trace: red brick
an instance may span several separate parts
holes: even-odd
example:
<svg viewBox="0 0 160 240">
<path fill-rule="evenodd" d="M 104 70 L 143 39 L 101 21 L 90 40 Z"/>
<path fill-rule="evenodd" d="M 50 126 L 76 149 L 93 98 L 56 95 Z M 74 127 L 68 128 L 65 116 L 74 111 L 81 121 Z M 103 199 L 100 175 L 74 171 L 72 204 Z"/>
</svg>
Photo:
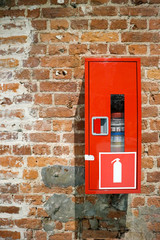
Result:
<svg viewBox="0 0 160 240">
<path fill-rule="evenodd" d="M 49 120 L 37 120 L 34 124 L 34 130 L 41 131 L 50 131 L 51 129 L 51 121 Z"/>
<path fill-rule="evenodd" d="M 67 32 L 62 32 L 64 33 L 44 33 L 40 34 L 41 41 L 44 42 L 54 43 L 61 42 L 69 42 L 78 41 L 78 35 Z"/>
<path fill-rule="evenodd" d="M 33 153 L 33 154 L 38 155 L 47 155 L 51 154 L 50 146 L 49 146 L 45 144 L 40 144 L 38 145 L 34 145 L 33 147 L 33 151 L 32 149 Z"/>
<path fill-rule="evenodd" d="M 20 236 L 20 232 L 14 231 L 0 230 L 0 238 L 3 239 L 20 239 L 21 237 Z"/>
<path fill-rule="evenodd" d="M 1 226 L 6 226 L 13 227 L 14 222 L 13 221 L 13 220 L 6 218 L 1 218 L 0 221 L 0 226 L 3 227 Z"/>
<path fill-rule="evenodd" d="M 67 146 L 62 146 L 64 147 L 60 146 L 55 146 L 53 149 L 53 153 L 58 156 L 65 154 L 65 155 L 69 155 L 70 151 L 69 152 L 69 147 Z"/>
<path fill-rule="evenodd" d="M 4 155 L 9 154 L 11 153 L 11 146 L 7 145 L 0 145 L 0 155 L 6 154 Z"/>
<path fill-rule="evenodd" d="M 113 19 L 115 20 L 111 20 L 110 29 L 112 30 L 116 29 L 114 30 L 119 29 L 121 29 L 122 30 L 127 28 L 127 20 L 123 19 L 118 20 L 120 19 Z"/>
<path fill-rule="evenodd" d="M 5 193 L 9 194 L 7 193 L 14 194 L 19 192 L 19 190 L 18 185 L 14 184 L 4 184 L 2 185 L 1 183 L 0 187 L 0 191 L 1 193 Z"/>
<path fill-rule="evenodd" d="M 28 160 L 28 166 L 31 167 L 36 167 L 36 166 L 40 167 L 44 167 L 50 165 L 67 165 L 68 163 L 68 161 L 66 159 L 57 157 L 34 157 L 36 158 L 32 157 L 29 157 Z"/>
<path fill-rule="evenodd" d="M 35 240 L 47 240 L 47 233 L 39 230 L 40 231 L 36 231 L 35 236 Z"/>
<path fill-rule="evenodd" d="M 16 227 L 17 226 L 20 228 L 37 229 L 41 229 L 42 226 L 41 221 L 40 219 L 35 219 L 27 218 L 23 218 L 25 219 L 21 219 L 15 220 Z"/>
<path fill-rule="evenodd" d="M 156 206 L 158 209 L 160 206 L 160 197 L 158 196 L 156 197 L 152 197 L 148 198 L 147 202 L 148 206 Z"/>
<path fill-rule="evenodd" d="M 15 77 L 22 80 L 23 79 L 28 79 L 29 81 L 30 77 L 30 71 L 27 69 L 23 69 L 25 70 L 21 70 L 17 71 Z"/>
<path fill-rule="evenodd" d="M 72 120 L 53 120 L 53 130 L 56 131 L 64 131 L 68 132 L 72 131 L 72 127 L 73 123 Z"/>
<path fill-rule="evenodd" d="M 101 6 L 99 7 L 92 7 L 92 12 L 91 10 L 90 15 L 97 16 L 115 16 L 117 15 L 117 11 L 116 7 L 110 6 Z"/>
<path fill-rule="evenodd" d="M 18 0 L 18 5 L 37 5 L 37 0 Z M 38 3 L 39 5 L 44 4 L 48 3 L 47 2 L 47 0 L 39 0 Z"/>
<path fill-rule="evenodd" d="M 19 207 L 13 206 L 0 206 L 0 213 L 16 214 L 19 213 L 19 209 L 20 211 Z"/>
<path fill-rule="evenodd" d="M 59 69 L 53 70 L 53 79 L 71 79 L 72 77 L 72 69 L 68 69 L 62 68 L 64 69 Z"/>
<path fill-rule="evenodd" d="M 160 130 L 160 120 L 158 119 L 154 120 L 151 120 L 150 123 L 150 129 L 153 130 Z"/>
<path fill-rule="evenodd" d="M 142 110 L 142 117 L 145 118 L 150 117 L 154 117 L 158 116 L 158 111 L 157 107 L 153 106 L 151 107 L 143 107 Z"/>
<path fill-rule="evenodd" d="M 149 101 L 151 105 L 159 105 L 160 103 L 160 94 L 151 94 L 150 99 L 150 101 Z"/>
<path fill-rule="evenodd" d="M 120 219 L 125 216 L 126 212 L 122 211 L 115 210 L 117 211 L 113 210 L 115 211 L 111 210 L 110 210 L 108 214 L 108 217 L 112 219 L 116 219 L 114 218 L 119 219 Z"/>
<path fill-rule="evenodd" d="M 14 146 L 13 147 L 13 153 L 16 155 L 31 155 L 31 147 L 29 145 L 25 146 L 22 146 L 16 145 Z"/>
<path fill-rule="evenodd" d="M 37 211 L 37 216 L 40 217 L 48 217 L 49 216 L 43 208 L 38 208 Z"/>
<path fill-rule="evenodd" d="M 132 25 L 132 29 L 135 30 L 142 29 L 146 29 L 147 27 L 147 20 L 143 19 L 131 19 L 130 21 L 130 25 Z"/>
<path fill-rule="evenodd" d="M 38 175 L 38 174 L 37 170 L 30 170 L 24 169 L 23 174 L 23 178 L 26 179 L 32 180 L 37 179 Z"/>
<path fill-rule="evenodd" d="M 153 223 L 148 223 L 148 227 L 151 231 L 156 232 L 160 232 L 160 222 L 155 222 Z M 156 238 L 156 240 L 160 239 L 158 238 Z"/>
<path fill-rule="evenodd" d="M 28 59 L 23 61 L 23 67 L 29 67 L 33 68 L 38 66 L 39 64 L 39 59 L 35 57 L 29 57 Z"/>
<path fill-rule="evenodd" d="M 157 161 L 157 167 L 160 167 L 160 158 L 158 158 Z"/>
<path fill-rule="evenodd" d="M 72 108 L 74 104 L 75 105 L 79 103 L 80 105 L 79 98 L 79 94 L 55 94 L 54 97 L 54 101 L 56 105 L 65 105 L 69 108 Z M 83 103 L 84 103 L 84 101 L 82 102 L 82 101 L 81 99 L 81 103 Z M 84 99 L 84 94 L 83 96 L 83 101 Z"/>
<path fill-rule="evenodd" d="M 39 104 L 37 105 L 42 104 L 52 104 L 52 94 L 48 94 L 38 93 L 40 94 L 35 94 L 35 99 L 34 100 L 35 104 Z"/>
<path fill-rule="evenodd" d="M 149 169 L 153 168 L 154 162 L 153 163 L 153 158 L 149 157 L 146 157 L 142 158 L 142 168 L 149 168 Z"/>
<path fill-rule="evenodd" d="M 32 23 L 32 27 L 36 29 L 37 30 L 45 30 L 47 26 L 47 21 L 45 20 L 33 20 Z"/>
<path fill-rule="evenodd" d="M 57 134 L 53 133 L 30 133 L 30 140 L 33 142 L 58 142 L 59 140 L 59 136 Z"/>
<path fill-rule="evenodd" d="M 142 133 L 142 141 L 143 143 L 158 142 L 158 133 L 157 132 L 147 133 L 149 132 L 145 133 Z"/>
<path fill-rule="evenodd" d="M 111 233 L 111 231 L 103 230 L 84 230 L 82 234 L 82 238 L 85 239 L 93 238 L 94 239 L 100 239 L 109 238 L 113 239 L 116 238 L 117 234 L 117 232 L 116 231 L 112 231 Z"/>
<path fill-rule="evenodd" d="M 40 9 L 32 9 L 34 10 L 26 9 L 28 10 L 27 15 L 28 18 L 38 18 L 40 15 Z"/>
<path fill-rule="evenodd" d="M 0 67 L 9 68 L 13 68 L 18 66 L 19 65 L 19 61 L 17 59 L 9 58 L 7 59 L 0 59 Z"/>
<path fill-rule="evenodd" d="M 41 82 L 40 85 L 40 91 L 48 92 L 52 91 L 50 92 L 75 92 L 77 89 L 77 84 L 74 82 L 60 82 L 55 81 L 53 82 Z"/>
<path fill-rule="evenodd" d="M 55 8 L 44 8 L 42 9 L 42 13 L 43 17 L 48 18 L 56 18 L 61 17 L 59 18 L 67 17 L 76 16 L 78 14 L 78 10 L 76 7 L 76 9 L 71 7 L 61 8 L 62 7 L 59 7 Z"/>
<path fill-rule="evenodd" d="M 149 7 L 148 8 L 144 7 L 121 7 L 120 9 L 120 13 L 121 15 L 130 16 L 144 16 L 142 17 L 147 16 L 157 16 L 158 14 L 158 10 L 157 8 Z"/>
<path fill-rule="evenodd" d="M 49 55 L 62 55 L 67 53 L 67 47 L 64 45 L 49 45 L 49 47 L 48 51 Z"/>
<path fill-rule="evenodd" d="M 142 89 L 144 92 L 148 92 L 157 91 L 159 90 L 158 85 L 157 83 L 153 82 L 142 82 Z"/>
<path fill-rule="evenodd" d="M 51 235 L 49 238 L 49 240 L 72 240 L 72 233 L 56 233 L 58 234 Z"/>
<path fill-rule="evenodd" d="M 75 30 L 79 30 L 83 29 L 87 30 L 88 28 L 88 20 L 71 20 L 71 28 Z"/>
<path fill-rule="evenodd" d="M 141 65 L 147 67 L 153 67 L 151 66 L 156 67 L 154 66 L 158 67 L 159 59 L 160 58 L 155 56 L 153 57 L 154 56 L 151 56 L 147 57 L 141 57 Z"/>
<path fill-rule="evenodd" d="M 156 30 L 160 29 L 160 19 L 151 19 L 149 22 L 149 29 L 153 30 L 158 29 Z"/>
<path fill-rule="evenodd" d="M 158 145 L 153 145 L 153 144 L 149 146 L 148 151 L 148 155 L 153 156 L 159 156 L 160 154 L 160 146 Z"/>
<path fill-rule="evenodd" d="M 112 44 L 111 46 L 110 44 L 109 50 L 111 54 L 119 54 L 117 55 L 121 54 L 119 55 L 123 54 L 126 54 L 126 46 L 122 44 Z"/>
<path fill-rule="evenodd" d="M 28 183 L 21 183 L 20 186 L 20 191 L 23 193 L 30 193 L 31 191 L 31 185 Z"/>
<path fill-rule="evenodd" d="M 83 44 L 71 44 L 69 47 L 69 53 L 70 55 L 74 55 L 79 54 L 77 55 L 85 54 L 87 51 L 87 45 Z"/>
<path fill-rule="evenodd" d="M 68 29 L 69 25 L 68 21 L 63 19 L 59 20 L 58 21 L 56 20 L 52 20 L 50 21 L 50 25 L 51 29 L 59 30 L 63 29 L 64 30 Z"/>
<path fill-rule="evenodd" d="M 56 222 L 55 225 L 55 229 L 60 230 L 64 227 L 63 226 L 61 222 Z"/>
<path fill-rule="evenodd" d="M 104 4 L 109 2 L 109 0 L 91 0 L 91 4 L 95 5 L 99 5 Z"/>
<path fill-rule="evenodd" d="M 0 165 L 4 167 L 21 167 L 23 163 L 22 160 L 22 158 L 21 157 L 9 156 L 3 156 L 5 157 L 0 157 Z"/>
<path fill-rule="evenodd" d="M 90 28 L 94 30 L 95 29 L 107 29 L 108 27 L 108 21 L 104 19 L 92 19 L 91 21 Z"/>
<path fill-rule="evenodd" d="M 160 55 L 160 44 L 151 44 L 150 47 L 150 54 L 153 55 Z"/>
<path fill-rule="evenodd" d="M 32 95 L 30 94 L 25 94 L 21 95 L 18 95 L 15 97 L 13 99 L 16 104 L 19 103 L 27 103 L 32 102 Z"/>
<path fill-rule="evenodd" d="M 157 171 L 156 173 L 156 171 L 154 172 L 147 173 L 147 182 L 159 182 L 160 176 L 160 172 Z"/>
<path fill-rule="evenodd" d="M 105 44 L 91 44 L 89 48 L 89 49 L 92 55 L 93 54 L 106 54 L 107 50 L 107 45 Z M 79 70 L 78 72 L 75 68 L 75 73 L 74 77 L 77 78 L 77 73 L 79 76 Z M 82 70 L 82 77 L 80 78 L 84 77 L 84 70 Z"/>
<path fill-rule="evenodd" d="M 143 32 L 144 33 L 140 32 L 126 32 L 122 33 L 122 42 L 155 42 L 153 43 L 159 42 L 159 33 Z"/>
<path fill-rule="evenodd" d="M 82 42 L 117 42 L 119 38 L 118 35 L 118 33 L 114 32 L 107 32 L 109 33 L 103 32 L 85 32 L 84 34 L 83 32 L 81 38 Z"/>
<path fill-rule="evenodd" d="M 36 83 L 26 82 L 24 83 L 23 83 L 25 88 L 26 88 L 28 92 L 37 92 L 37 84 Z"/>
<path fill-rule="evenodd" d="M 25 10 L 21 10 L 17 9 L 18 10 L 14 10 L 8 9 L 10 10 L 0 10 L 0 15 L 1 19 L 3 17 L 9 17 L 7 16 L 14 17 L 24 17 L 25 15 Z"/>
<path fill-rule="evenodd" d="M 22 43 L 26 43 L 27 38 L 28 37 L 23 35 L 21 36 L 17 36 L 5 37 L 1 38 L 3 37 L 0 37 L 0 43 L 3 44 L 13 44 Z"/>
<path fill-rule="evenodd" d="M 3 116 L 6 118 L 16 118 L 23 119 L 24 117 L 24 110 L 22 109 L 19 109 L 15 110 L 8 110 L 4 111 Z"/>
<path fill-rule="evenodd" d="M 33 79 L 42 80 L 49 79 L 49 72 L 50 74 L 49 70 L 45 69 L 34 69 L 33 72 Z"/>
<path fill-rule="evenodd" d="M 9 91 L 17 92 L 17 91 L 19 88 L 19 83 L 9 83 L 7 84 L 3 84 L 3 90 L 4 92 Z"/>
<path fill-rule="evenodd" d="M 35 56 L 39 55 L 46 54 L 46 50 L 47 46 L 39 44 L 35 45 L 32 45 L 30 52 L 30 55 L 37 55 Z"/>
<path fill-rule="evenodd" d="M 70 143 L 84 143 L 84 134 L 82 133 L 77 133 L 75 134 L 69 133 L 65 134 L 63 136 L 63 142 Z"/>
<path fill-rule="evenodd" d="M 61 117 L 73 117 L 75 114 L 73 110 L 71 109 L 69 109 L 65 107 L 52 107 L 48 108 L 41 108 L 40 111 L 39 116 L 43 118 Z"/>
<path fill-rule="evenodd" d="M 145 45 L 139 45 L 133 44 L 135 45 L 129 45 L 128 48 L 130 54 L 137 55 L 142 55 L 147 53 L 147 46 Z"/>
<path fill-rule="evenodd" d="M 141 188 L 141 193 L 146 195 L 149 194 L 153 193 L 155 191 L 155 187 L 152 185 L 142 185 Z"/>
<path fill-rule="evenodd" d="M 65 231 L 76 231 L 76 230 L 78 226 L 78 222 L 76 221 L 68 221 L 70 222 L 66 222 L 65 225 Z"/>
<path fill-rule="evenodd" d="M 144 197 L 134 197 L 133 201 L 132 199 L 131 207 L 135 208 L 140 206 L 144 206 L 145 202 L 145 201 Z"/>
<path fill-rule="evenodd" d="M 158 69 L 150 69 L 149 71 L 148 69 L 147 76 L 148 78 L 158 80 L 160 79 L 160 70 Z"/>
<path fill-rule="evenodd" d="M 56 67 L 54 68 L 58 67 L 56 68 L 65 67 L 74 68 L 80 66 L 80 60 L 78 56 L 57 56 L 59 57 L 55 56 L 57 57 L 43 57 L 41 60 L 41 66 L 44 67 Z"/>
<path fill-rule="evenodd" d="M 27 195 L 25 198 L 26 202 L 31 205 L 42 205 L 42 195 L 37 195 L 33 194 L 35 195 Z"/>
</svg>

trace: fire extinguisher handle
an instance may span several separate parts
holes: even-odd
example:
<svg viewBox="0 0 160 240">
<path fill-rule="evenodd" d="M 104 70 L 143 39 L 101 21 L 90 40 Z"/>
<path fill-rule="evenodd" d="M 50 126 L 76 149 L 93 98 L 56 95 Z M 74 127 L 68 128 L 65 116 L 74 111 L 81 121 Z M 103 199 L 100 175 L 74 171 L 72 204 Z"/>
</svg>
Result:
<svg viewBox="0 0 160 240">
<path fill-rule="evenodd" d="M 110 163 L 113 163 L 117 161 L 121 161 L 119 160 L 121 159 L 117 158 L 115 159 Z"/>
</svg>

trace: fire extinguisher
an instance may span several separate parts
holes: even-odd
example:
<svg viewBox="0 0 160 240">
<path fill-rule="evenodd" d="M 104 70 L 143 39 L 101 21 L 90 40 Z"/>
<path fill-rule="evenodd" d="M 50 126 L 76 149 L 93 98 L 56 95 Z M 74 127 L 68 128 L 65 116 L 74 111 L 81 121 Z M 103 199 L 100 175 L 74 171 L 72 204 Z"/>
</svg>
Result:
<svg viewBox="0 0 160 240">
<path fill-rule="evenodd" d="M 119 158 L 114 159 L 111 163 L 113 163 L 113 182 L 116 183 L 121 183 L 122 181 L 122 163 L 121 163 Z"/>
</svg>

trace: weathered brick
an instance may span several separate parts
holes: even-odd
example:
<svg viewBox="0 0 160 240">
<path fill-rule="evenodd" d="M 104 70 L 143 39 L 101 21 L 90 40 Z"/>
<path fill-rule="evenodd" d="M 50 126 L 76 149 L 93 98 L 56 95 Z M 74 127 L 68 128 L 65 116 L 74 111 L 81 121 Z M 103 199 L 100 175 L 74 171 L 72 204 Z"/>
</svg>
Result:
<svg viewBox="0 0 160 240">
<path fill-rule="evenodd" d="M 145 202 L 145 201 L 144 197 L 134 197 L 133 201 L 132 199 L 131 207 L 135 208 L 139 206 L 144 206 Z"/>
<path fill-rule="evenodd" d="M 20 191 L 23 193 L 30 193 L 31 191 L 31 184 L 29 183 L 21 183 L 20 186 Z"/>
<path fill-rule="evenodd" d="M 151 69 L 147 71 L 147 77 L 150 79 L 160 80 L 160 69 Z"/>
<path fill-rule="evenodd" d="M 50 25 L 51 29 L 59 30 L 63 29 L 64 30 L 68 29 L 69 25 L 68 21 L 64 19 L 59 20 L 58 21 L 56 20 L 52 20 L 50 21 Z"/>
<path fill-rule="evenodd" d="M 38 155 L 50 155 L 51 153 L 50 146 L 49 146 L 45 144 L 38 144 L 33 146 L 33 151 L 32 149 L 33 153 L 33 154 Z"/>
<path fill-rule="evenodd" d="M 35 57 L 29 57 L 28 59 L 23 61 L 23 66 L 25 67 L 29 67 L 33 68 L 38 66 L 39 64 L 39 59 Z"/>
<path fill-rule="evenodd" d="M 35 0 L 18 0 L 18 5 L 37 5 L 37 1 Z M 38 4 L 41 5 L 47 3 L 47 0 L 39 0 Z"/>
<path fill-rule="evenodd" d="M 111 54 L 118 54 L 118 55 L 122 54 L 126 54 L 126 46 L 122 44 L 112 44 L 109 46 L 109 50 Z"/>
<path fill-rule="evenodd" d="M 158 14 L 158 9 L 153 7 L 145 8 L 147 7 L 121 7 L 120 10 L 120 14 L 126 16 L 144 16 L 142 17 L 146 16 L 150 17 L 151 16 L 157 16 Z"/>
<path fill-rule="evenodd" d="M 49 120 L 38 120 L 34 123 L 33 127 L 34 125 L 34 130 L 39 131 L 50 131 L 51 129 L 51 121 Z"/>
<path fill-rule="evenodd" d="M 72 69 L 62 68 L 64 69 L 59 69 L 53 70 L 53 79 L 71 79 L 72 77 Z"/>
<path fill-rule="evenodd" d="M 10 10 L 3 9 L 5 10 L 0 10 L 0 15 L 1 19 L 3 17 L 9 17 L 7 16 L 14 17 L 24 17 L 25 15 L 25 10 L 21 10 L 17 9 L 13 10 L 9 9 Z"/>
<path fill-rule="evenodd" d="M 31 153 L 31 147 L 28 145 L 24 146 L 14 145 L 13 148 L 13 153 L 16 155 L 30 155 Z"/>
<path fill-rule="evenodd" d="M 149 194 L 153 193 L 155 191 L 155 187 L 152 185 L 142 185 L 141 188 L 141 193 L 144 194 L 148 195 Z"/>
<path fill-rule="evenodd" d="M 88 29 L 88 20 L 71 20 L 71 28 L 75 30 Z"/>
<path fill-rule="evenodd" d="M 56 18 L 61 17 L 59 18 L 66 17 L 77 16 L 78 14 L 78 10 L 79 9 L 70 7 L 64 8 L 56 7 L 58 8 L 44 8 L 42 9 L 42 13 L 43 17 L 48 18 Z"/>
<path fill-rule="evenodd" d="M 152 157 L 146 157 L 142 158 L 142 168 L 149 168 L 149 169 L 153 168 L 154 162 Z"/>
<path fill-rule="evenodd" d="M 49 55 L 63 55 L 67 53 L 67 47 L 64 45 L 59 45 L 53 44 L 55 45 L 51 44 L 53 45 L 49 45 L 49 47 L 48 51 Z"/>
<path fill-rule="evenodd" d="M 4 37 L 0 37 L 0 43 L 3 44 L 13 44 L 22 43 L 26 43 L 27 37 L 28 36 L 23 35 L 22 36 L 18 36 Z"/>
<path fill-rule="evenodd" d="M 18 137 L 17 133 L 3 132 L 1 132 L 0 134 L 0 138 L 1 142 L 3 140 L 14 140 L 18 138 Z"/>
<path fill-rule="evenodd" d="M 35 157 L 29 157 L 27 160 L 29 168 L 30 167 L 36 167 L 36 166 L 40 167 L 44 167 L 50 165 L 67 165 L 68 163 L 68 162 L 65 158 L 55 157 L 39 157 L 33 158 Z"/>
<path fill-rule="evenodd" d="M 77 134 L 69 133 L 65 133 L 67 134 L 63 134 L 63 142 L 70 143 L 84 143 L 84 134 L 82 133 L 75 133 Z"/>
<path fill-rule="evenodd" d="M 33 142 L 58 142 L 59 140 L 59 136 L 57 134 L 53 133 L 30 133 L 30 140 Z"/>
<path fill-rule="evenodd" d="M 30 170 L 24 169 L 23 174 L 23 178 L 26 179 L 32 180 L 37 179 L 38 175 L 38 174 L 37 170 Z"/>
<path fill-rule="evenodd" d="M 150 54 L 153 55 L 160 55 L 160 44 L 151 44 L 150 47 Z"/>
<path fill-rule="evenodd" d="M 9 154 L 11 153 L 11 146 L 7 145 L 0 145 L 0 155 L 3 155 L 6 154 L 4 155 Z"/>
<path fill-rule="evenodd" d="M 53 120 L 53 130 L 56 131 L 65 131 L 70 132 L 72 130 L 72 126 L 73 124 L 72 120 Z"/>
<path fill-rule="evenodd" d="M 33 78 L 33 79 L 42 80 L 49 79 L 49 77 L 50 71 L 47 69 L 34 69 L 33 72 L 33 76 L 32 74 Z"/>
<path fill-rule="evenodd" d="M 19 61 L 17 59 L 9 58 L 7 59 L 0 59 L 0 67 L 9 68 L 13 68 L 18 66 L 19 65 Z"/>
<path fill-rule="evenodd" d="M 156 171 L 155 172 L 151 172 L 147 173 L 147 181 L 150 182 L 159 182 L 160 176 L 160 172 Z"/>
<path fill-rule="evenodd" d="M 152 156 L 156 156 L 160 155 L 160 146 L 159 145 L 155 145 L 155 143 L 153 146 L 153 144 L 149 146 L 148 151 L 148 155 Z"/>
<path fill-rule="evenodd" d="M 1 193 L 6 193 L 9 194 L 7 193 L 15 194 L 13 193 L 18 193 L 19 189 L 18 185 L 14 184 L 2 184 L 1 183 L 0 188 Z"/>
<path fill-rule="evenodd" d="M 0 213 L 16 214 L 19 213 L 19 209 L 20 211 L 19 207 L 13 206 L 0 206 Z"/>
<path fill-rule="evenodd" d="M 158 84 L 154 82 L 142 82 L 142 89 L 144 92 L 148 92 L 157 91 L 159 90 Z"/>
<path fill-rule="evenodd" d="M 46 94 L 38 93 L 40 94 L 35 94 L 35 99 L 34 100 L 35 104 L 52 104 L 52 94 Z"/>
<path fill-rule="evenodd" d="M 38 45 L 32 45 L 30 52 L 30 55 L 37 55 L 35 56 L 40 55 L 46 54 L 46 50 L 47 46 L 40 44 L 36 44 Z"/>
<path fill-rule="evenodd" d="M 92 19 L 91 21 L 90 28 L 93 29 L 107 29 L 108 27 L 108 21 L 104 19 Z"/>
<path fill-rule="evenodd" d="M 1 239 L 20 239 L 20 232 L 15 231 L 1 230 L 0 231 L 0 235 Z"/>
<path fill-rule="evenodd" d="M 160 223 L 159 222 L 155 222 L 153 223 L 148 223 L 148 227 L 151 231 L 155 232 L 159 232 L 160 227 Z M 160 207 L 160 204 L 159 205 Z M 157 237 L 157 239 L 158 239 L 158 238 Z"/>
<path fill-rule="evenodd" d="M 35 229 L 41 229 L 42 226 L 41 221 L 40 219 L 22 218 L 24 219 L 19 219 L 15 220 L 16 227 L 17 226 L 20 228 Z"/>
<path fill-rule="evenodd" d="M 148 106 L 150 107 L 143 107 L 142 110 L 142 117 L 145 118 L 150 117 L 154 117 L 158 116 L 158 111 L 157 107 L 153 106 Z"/>
<path fill-rule="evenodd" d="M 27 16 L 29 18 L 38 18 L 40 15 L 40 9 L 28 9 Z"/>
<path fill-rule="evenodd" d="M 116 7 L 110 6 L 100 6 L 98 7 L 92 7 L 92 12 L 91 10 L 90 15 L 95 16 L 115 16 L 117 15 L 117 11 Z"/>
<path fill-rule="evenodd" d="M 159 41 L 159 33 L 145 32 L 141 33 L 143 32 L 126 32 L 122 33 L 122 42 L 151 42 L 158 43 Z"/>
<path fill-rule="evenodd" d="M 75 114 L 73 110 L 71 109 L 69 109 L 65 107 L 52 107 L 48 108 L 41 108 L 40 110 L 40 114 L 39 112 L 40 117 L 46 118 L 61 117 L 73 117 Z"/>
<path fill-rule="evenodd" d="M 107 45 L 105 44 L 90 44 L 90 45 L 89 49 L 92 54 L 106 54 L 107 50 Z M 79 76 L 79 72 L 78 70 L 77 72 L 75 68 L 75 74 L 74 77 L 77 78 L 77 73 Z M 84 74 L 83 73 L 85 71 L 82 70 L 82 78 Z"/>
<path fill-rule="evenodd" d="M 22 158 L 21 157 L 9 156 L 3 156 L 5 157 L 0 157 L 0 165 L 4 167 L 21 167 L 23 163 L 22 160 Z"/>
<path fill-rule="evenodd" d="M 127 20 L 123 19 L 118 20 L 120 19 L 113 19 L 115 20 L 111 20 L 110 29 L 112 30 L 121 29 L 122 30 L 127 28 Z"/>
<path fill-rule="evenodd" d="M 47 240 L 47 233 L 39 230 L 40 231 L 36 231 L 35 236 L 35 240 Z"/>
<path fill-rule="evenodd" d="M 159 59 L 158 57 L 154 56 L 151 56 L 147 57 L 141 57 L 141 65 L 147 67 L 158 67 Z"/>
<path fill-rule="evenodd" d="M 59 42 L 71 42 L 78 41 L 78 35 L 76 34 L 74 34 L 66 32 L 67 33 L 63 32 L 65 33 L 42 33 L 40 36 L 42 42 L 56 43 Z"/>
<path fill-rule="evenodd" d="M 109 2 L 109 0 L 91 0 L 91 4 L 96 5 L 101 5 Z"/>
<path fill-rule="evenodd" d="M 28 79 L 29 81 L 30 77 L 30 71 L 27 69 L 23 69 L 25 70 L 20 70 L 16 72 L 15 77 L 22 80 L 23 79 Z"/>
<path fill-rule="evenodd" d="M 55 146 L 53 149 L 53 153 L 58 156 L 65 154 L 65 155 L 69 155 L 69 147 L 67 146 L 62 146 L 64 147 L 59 146 Z"/>
<path fill-rule="evenodd" d="M 150 99 L 150 101 L 149 101 L 151 105 L 159 105 L 160 103 L 160 94 L 151 94 Z"/>
<path fill-rule="evenodd" d="M 147 20 L 143 19 L 131 19 L 130 21 L 130 25 L 132 25 L 132 29 L 135 30 L 142 29 L 146 29 L 147 27 Z"/>
<path fill-rule="evenodd" d="M 72 233 L 56 233 L 58 234 L 51 235 L 49 238 L 49 240 L 72 240 Z"/>
<path fill-rule="evenodd" d="M 145 45 L 137 45 L 133 44 L 135 45 L 129 45 L 128 48 L 129 53 L 135 55 L 142 55 L 147 53 L 147 46 Z"/>
<path fill-rule="evenodd" d="M 69 54 L 72 55 L 76 55 L 76 54 L 80 55 L 81 54 L 85 54 L 87 51 L 87 45 L 83 44 L 71 44 L 69 47 Z"/>
<path fill-rule="evenodd" d="M 160 29 L 160 19 L 151 19 L 149 22 L 149 29 L 153 30 L 158 29 L 156 30 Z"/>
<path fill-rule="evenodd" d="M 89 239 L 89 238 L 93 239 L 91 238 L 95 239 L 102 238 L 100 239 L 109 238 L 113 239 L 117 236 L 117 232 L 116 231 L 112 231 L 111 233 L 111 231 L 103 230 L 84 230 L 82 234 L 83 239 Z"/>
<path fill-rule="evenodd" d="M 160 120 L 159 119 L 153 120 L 155 119 L 151 120 L 150 121 L 150 129 L 153 130 L 160 130 Z"/>
<path fill-rule="evenodd" d="M 37 30 L 45 30 L 47 26 L 47 21 L 45 20 L 33 20 L 32 23 L 32 27 L 36 29 Z"/>
<path fill-rule="evenodd" d="M 71 108 L 74 106 L 72 105 L 75 105 L 79 103 L 80 103 L 79 100 L 79 94 L 55 94 L 54 96 L 55 104 L 58 105 L 65 105 Z M 83 97 L 84 100 L 84 95 L 82 95 Z M 82 99 L 81 102 L 82 104 Z"/>
<path fill-rule="evenodd" d="M 41 82 L 40 85 L 40 91 L 49 92 L 53 91 L 54 92 L 75 92 L 77 89 L 77 84 L 74 82 L 61 82 L 57 81 L 59 82 Z"/>
<path fill-rule="evenodd" d="M 153 132 L 151 133 L 142 133 L 142 141 L 143 143 L 158 142 L 158 133 L 157 132 Z"/>
<path fill-rule="evenodd" d="M 43 57 L 41 60 L 41 66 L 44 67 L 54 67 L 52 68 L 56 67 L 58 68 L 61 67 L 65 67 L 74 68 L 80 66 L 80 58 L 77 56 L 57 56 L 55 57 Z"/>
<path fill-rule="evenodd" d="M 117 42 L 119 40 L 118 33 L 114 32 L 107 32 L 109 33 L 101 32 L 86 32 L 84 33 L 83 33 L 81 38 L 82 42 Z"/>
</svg>

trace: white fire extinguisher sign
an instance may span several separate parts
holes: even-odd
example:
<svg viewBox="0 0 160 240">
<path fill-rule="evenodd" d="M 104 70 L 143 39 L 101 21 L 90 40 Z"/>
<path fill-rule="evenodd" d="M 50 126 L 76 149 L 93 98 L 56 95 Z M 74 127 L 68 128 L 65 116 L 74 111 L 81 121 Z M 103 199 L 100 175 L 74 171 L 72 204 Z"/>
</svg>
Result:
<svg viewBox="0 0 160 240">
<path fill-rule="evenodd" d="M 122 181 L 122 163 L 121 163 L 119 158 L 114 159 L 111 163 L 113 164 L 113 182 L 116 183 L 121 183 Z"/>
</svg>

